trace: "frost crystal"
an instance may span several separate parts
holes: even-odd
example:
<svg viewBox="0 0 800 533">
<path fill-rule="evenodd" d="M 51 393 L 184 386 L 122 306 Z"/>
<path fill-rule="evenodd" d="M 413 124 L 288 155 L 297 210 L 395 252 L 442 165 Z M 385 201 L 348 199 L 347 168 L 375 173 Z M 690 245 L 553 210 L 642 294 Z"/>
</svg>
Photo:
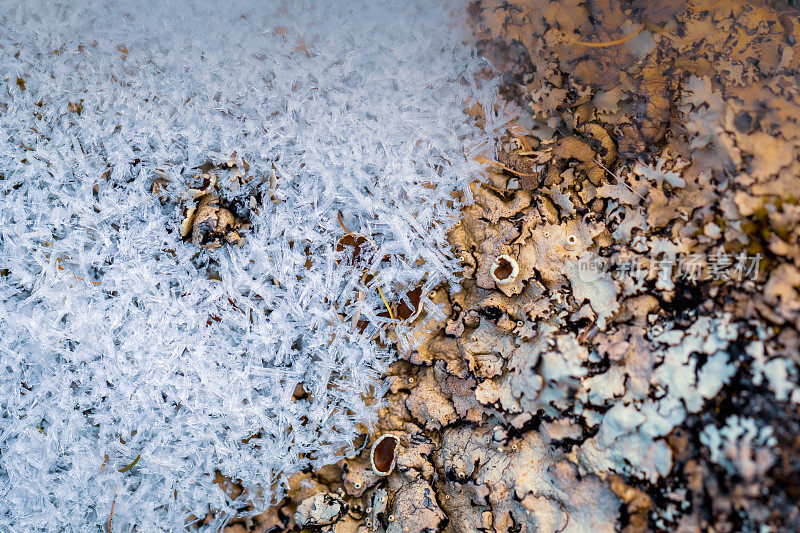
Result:
<svg viewBox="0 0 800 533">
<path fill-rule="evenodd" d="M 32 1 L 2 4 L 0 21 L 0 205 L 0 530 L 84 530 L 107 522 L 114 500 L 114 529 L 179 529 L 192 514 L 202 520 L 211 508 L 221 520 L 242 509 L 243 502 L 230 500 L 213 482 L 217 471 L 253 488 L 242 497 L 267 502 L 279 493 L 285 476 L 308 466 L 322 466 L 350 447 L 359 423 L 374 424 L 377 403 L 364 399 L 383 395 L 380 377 L 391 355 L 371 340 L 384 334 L 380 287 L 389 301 L 399 301 L 407 288 L 453 282 L 458 261 L 440 246 L 460 207 L 452 195 L 478 176 L 477 154 L 490 155 L 495 133 L 506 118 L 492 115 L 496 87 L 473 76 L 484 65 L 460 38 L 460 4 L 415 1 L 385 5 L 367 1 L 271 2 L 268 9 L 246 2 L 80 2 Z M 204 251 L 180 239 L 181 201 L 198 166 L 224 163 L 234 153 L 271 195 L 249 219 L 253 226 L 243 245 Z M 339 213 L 345 226 L 372 241 L 376 249 L 365 274 L 341 261 Z M 162 204 L 150 191 L 158 170 L 171 177 L 171 201 Z M 463 112 L 466 102 L 479 102 L 487 112 L 483 131 Z M 222 184 L 229 199 L 241 193 L 230 184 Z"/>
</svg>

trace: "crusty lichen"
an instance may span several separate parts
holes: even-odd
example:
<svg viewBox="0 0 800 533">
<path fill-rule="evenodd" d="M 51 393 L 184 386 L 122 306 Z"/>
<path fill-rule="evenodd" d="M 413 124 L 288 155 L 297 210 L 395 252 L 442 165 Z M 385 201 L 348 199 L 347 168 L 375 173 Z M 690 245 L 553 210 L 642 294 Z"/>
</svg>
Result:
<svg viewBox="0 0 800 533">
<path fill-rule="evenodd" d="M 583 3 L 571 10 L 552 0 L 516 0 L 497 6 L 477 1 L 472 16 L 483 45 L 518 73 L 521 65 L 533 65 L 513 91 L 520 116 L 498 148 L 498 162 L 473 189 L 475 199 L 448 237 L 463 266 L 460 290 L 438 286 L 432 299 L 443 314 L 421 312 L 408 324 L 415 342 L 400 346 L 401 360 L 388 373 L 394 380 L 375 432 L 403 435 L 395 472 L 381 479 L 373 474 L 363 456 L 341 462 L 345 491 L 364 528 L 392 531 L 614 531 L 624 520 L 627 531 L 674 530 L 799 529 L 800 517 L 790 495 L 799 490 L 797 432 L 800 301 L 800 158 L 800 92 L 793 80 L 800 65 L 800 23 L 769 7 L 739 1 L 686 10 L 685 5 L 636 3 L 628 13 L 613 3 Z M 614 41 L 623 27 L 634 28 L 643 27 L 619 45 L 581 48 L 592 39 Z M 734 277 L 737 258 L 756 257 L 756 273 Z"/>
</svg>

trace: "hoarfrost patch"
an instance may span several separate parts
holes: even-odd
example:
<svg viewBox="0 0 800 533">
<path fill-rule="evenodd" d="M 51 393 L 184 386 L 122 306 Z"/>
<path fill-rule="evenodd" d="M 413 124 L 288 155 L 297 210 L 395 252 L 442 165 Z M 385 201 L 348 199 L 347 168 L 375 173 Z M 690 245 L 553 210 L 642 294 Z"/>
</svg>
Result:
<svg viewBox="0 0 800 533">
<path fill-rule="evenodd" d="M 374 424 L 376 407 L 363 398 L 384 393 L 380 378 L 390 356 L 370 340 L 383 332 L 379 289 L 396 302 L 406 287 L 452 282 L 459 263 L 441 245 L 459 210 L 450 193 L 464 191 L 480 170 L 473 157 L 494 145 L 493 136 L 505 118 L 492 115 L 495 85 L 473 81 L 483 64 L 461 40 L 455 13 L 465 11 L 460 3 L 409 2 L 390 6 L 367 2 L 274 3 L 271 10 L 240 1 L 220 7 L 211 2 L 173 3 L 79 2 L 66 5 L 35 1 L 2 7 L 0 23 L 0 207 L 0 528 L 80 530 L 107 521 L 114 500 L 114 528 L 181 528 L 190 513 L 202 519 L 211 508 L 223 519 L 242 508 L 213 484 L 215 470 L 234 477 L 252 490 L 241 497 L 268 500 L 289 473 L 332 462 L 337 453 L 350 447 L 358 423 Z M 150 192 L 157 169 L 179 181 L 210 160 L 218 165 L 235 153 L 258 176 L 277 175 L 271 197 L 251 219 L 253 229 L 242 246 L 203 251 L 180 240 L 180 204 L 161 204 Z M 338 214 L 350 230 L 369 237 L 377 248 L 367 276 L 337 262 Z M 471 124 L 462 110 L 469 99 L 487 110 L 484 131 Z M 369 323 L 363 332 L 351 325 L 356 314 Z M 141 459 L 129 471 L 119 472 L 137 456 Z"/>
</svg>

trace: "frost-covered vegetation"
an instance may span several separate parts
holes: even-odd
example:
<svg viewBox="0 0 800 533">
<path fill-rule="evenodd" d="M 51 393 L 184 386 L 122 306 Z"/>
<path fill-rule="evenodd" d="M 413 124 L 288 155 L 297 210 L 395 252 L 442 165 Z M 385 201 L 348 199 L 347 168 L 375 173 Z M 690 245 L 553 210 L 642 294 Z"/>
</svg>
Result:
<svg viewBox="0 0 800 533">
<path fill-rule="evenodd" d="M 478 101 L 493 110 L 494 83 L 477 84 L 475 74 L 484 64 L 462 40 L 463 4 L 396 1 L 389 12 L 377 2 L 325 2 L 272 2 L 269 9 L 251 3 L 0 2 L 0 397 L 0 530 L 84 530 L 107 522 L 113 506 L 113 529 L 179 527 L 191 515 L 202 518 L 212 508 L 220 522 L 241 507 L 214 484 L 216 471 L 234 477 L 250 490 L 240 499 L 265 503 L 281 490 L 286 474 L 332 462 L 337 453 L 350 447 L 358 424 L 374 424 L 388 353 L 377 340 L 384 336 L 384 301 L 399 303 L 408 288 L 452 282 L 459 263 L 442 245 L 461 205 L 451 197 L 479 175 L 474 156 L 491 154 L 501 118 L 487 112 L 482 130 L 464 112 L 465 103 Z M 179 229 L 196 174 L 233 156 L 249 179 L 221 181 L 220 197 L 231 203 L 245 197 L 250 228 L 242 245 L 206 250 L 182 239 Z M 365 239 L 357 266 L 338 243 L 344 234 L 342 224 Z M 152 195 L 153 181 L 160 176 L 163 194 Z"/>
</svg>

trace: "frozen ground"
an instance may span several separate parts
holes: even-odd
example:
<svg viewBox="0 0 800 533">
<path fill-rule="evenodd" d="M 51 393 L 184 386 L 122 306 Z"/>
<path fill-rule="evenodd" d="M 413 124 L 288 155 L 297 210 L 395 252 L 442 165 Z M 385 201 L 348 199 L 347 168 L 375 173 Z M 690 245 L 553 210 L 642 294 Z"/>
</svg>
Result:
<svg viewBox="0 0 800 533">
<path fill-rule="evenodd" d="M 270 8 L 252 8 L 252 2 L 147 3 L 2 1 L 0 7 L 0 380 L 0 530 L 83 530 L 107 523 L 113 505 L 114 530 L 180 527 L 191 513 L 202 518 L 211 507 L 222 520 L 237 508 L 214 483 L 215 470 L 264 489 L 246 495 L 267 501 L 287 474 L 329 463 L 336 452 L 349 447 L 358 423 L 374 424 L 376 408 L 367 398 L 383 393 L 379 378 L 390 357 L 372 338 L 383 333 L 381 289 L 389 301 L 398 301 L 407 287 L 453 281 L 459 262 L 440 246 L 460 206 L 451 201 L 480 171 L 473 157 L 492 148 L 499 119 L 489 113 L 482 131 L 462 112 L 469 98 L 493 110 L 494 86 L 477 87 L 473 74 L 484 65 L 462 41 L 458 2 L 343 2 L 270 2 Z M 253 179 L 240 187 L 224 181 L 222 195 L 230 200 L 270 192 L 248 216 L 252 225 L 244 244 L 205 251 L 181 239 L 178 230 L 197 166 L 226 162 L 234 152 Z M 374 250 L 357 269 L 339 260 L 340 216 L 347 229 L 369 238 Z M 161 200 L 150 191 L 158 169 L 171 179 Z M 353 328 L 354 315 L 369 325 Z"/>
</svg>

